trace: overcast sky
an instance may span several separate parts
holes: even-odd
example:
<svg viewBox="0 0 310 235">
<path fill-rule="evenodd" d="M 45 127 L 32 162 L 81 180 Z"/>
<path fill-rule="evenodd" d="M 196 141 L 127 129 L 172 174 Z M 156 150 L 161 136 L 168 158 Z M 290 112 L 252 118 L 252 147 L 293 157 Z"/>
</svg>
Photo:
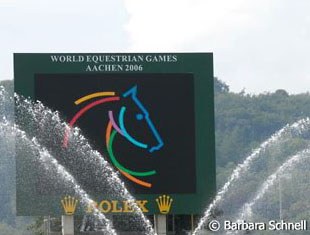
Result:
<svg viewBox="0 0 310 235">
<path fill-rule="evenodd" d="M 215 76 L 226 82 L 234 92 L 238 92 L 245 88 L 245 92 L 255 93 L 285 89 L 290 93 L 310 92 L 310 0 L 131 0 L 0 0 L 0 79 L 13 78 L 13 52 L 213 52 L 215 61 Z"/>
</svg>

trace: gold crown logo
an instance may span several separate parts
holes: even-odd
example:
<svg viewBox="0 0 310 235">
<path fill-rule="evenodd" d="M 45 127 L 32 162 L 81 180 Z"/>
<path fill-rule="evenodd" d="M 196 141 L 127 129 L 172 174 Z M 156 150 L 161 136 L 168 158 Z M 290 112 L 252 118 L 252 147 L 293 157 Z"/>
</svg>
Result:
<svg viewBox="0 0 310 235">
<path fill-rule="evenodd" d="M 61 200 L 62 205 L 66 215 L 73 215 L 75 212 L 78 201 L 78 200 L 73 197 L 69 196 L 65 196 L 63 200 Z"/>
<path fill-rule="evenodd" d="M 156 200 L 157 204 L 159 209 L 162 214 L 166 214 L 170 211 L 173 200 L 170 196 L 166 195 L 161 195 L 163 196 L 159 196 Z"/>
</svg>

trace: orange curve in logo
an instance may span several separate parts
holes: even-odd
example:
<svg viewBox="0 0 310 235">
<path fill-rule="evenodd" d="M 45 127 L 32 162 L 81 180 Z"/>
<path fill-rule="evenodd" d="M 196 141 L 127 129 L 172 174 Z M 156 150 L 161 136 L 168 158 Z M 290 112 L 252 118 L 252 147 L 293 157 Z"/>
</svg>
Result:
<svg viewBox="0 0 310 235">
<path fill-rule="evenodd" d="M 118 169 L 122 174 L 130 180 L 142 186 L 150 188 L 152 187 L 152 184 L 138 179 L 127 173 L 119 169 Z"/>
<path fill-rule="evenodd" d="M 118 168 L 117 168 L 121 173 L 122 174 L 127 178 L 133 182 L 137 184 L 145 187 L 150 188 L 152 187 L 152 184 L 141 180 L 136 178 L 133 176 L 125 172 Z M 110 138 L 112 127 L 112 123 L 113 122 L 109 121 L 106 131 L 106 144 L 108 147 L 109 140 L 110 142 Z"/>
<path fill-rule="evenodd" d="M 110 139 L 111 132 L 112 128 L 112 123 L 113 122 L 109 121 L 106 132 L 106 146 L 108 146 Z"/>
<path fill-rule="evenodd" d="M 74 102 L 77 106 L 78 105 L 88 100 L 98 97 L 111 96 L 115 96 L 115 92 L 95 92 L 97 93 L 93 93 L 85 96 L 78 99 Z"/>
</svg>

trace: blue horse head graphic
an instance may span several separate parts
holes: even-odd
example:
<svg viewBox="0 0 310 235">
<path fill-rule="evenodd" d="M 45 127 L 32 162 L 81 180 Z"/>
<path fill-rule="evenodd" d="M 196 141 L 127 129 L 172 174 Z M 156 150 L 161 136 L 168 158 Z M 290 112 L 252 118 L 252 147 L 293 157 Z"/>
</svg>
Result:
<svg viewBox="0 0 310 235">
<path fill-rule="evenodd" d="M 125 97 L 131 97 L 134 102 L 137 106 L 141 112 L 136 115 L 137 120 L 143 120 L 146 122 L 150 129 L 157 142 L 157 144 L 153 146 L 148 146 L 148 145 L 134 139 L 127 131 L 124 124 L 124 116 L 126 111 L 126 107 L 122 106 L 120 112 L 119 118 L 119 122 L 120 128 L 123 133 L 124 136 L 133 144 L 141 148 L 143 148 L 148 149 L 151 153 L 162 148 L 164 144 L 163 145 L 163 141 L 149 116 L 149 112 L 147 110 L 138 98 L 137 95 L 137 86 L 134 86 L 123 94 L 122 96 Z"/>
</svg>

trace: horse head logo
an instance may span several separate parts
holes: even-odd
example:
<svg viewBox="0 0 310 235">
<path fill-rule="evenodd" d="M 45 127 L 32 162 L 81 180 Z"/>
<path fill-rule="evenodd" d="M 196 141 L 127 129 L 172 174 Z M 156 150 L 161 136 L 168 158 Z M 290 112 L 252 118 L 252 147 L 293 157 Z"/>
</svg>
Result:
<svg viewBox="0 0 310 235">
<path fill-rule="evenodd" d="M 129 132 L 125 122 L 125 118 L 128 111 L 126 105 L 121 105 L 117 118 L 111 109 L 107 111 L 108 121 L 105 137 L 105 143 L 108 154 L 112 163 L 118 170 L 121 173 L 127 178 L 133 182 L 144 187 L 151 188 L 152 184 L 137 178 L 138 177 L 147 177 L 156 174 L 156 170 L 144 171 L 142 172 L 129 169 L 122 165 L 117 159 L 114 154 L 113 147 L 113 143 L 116 135 L 118 134 L 127 140 L 133 145 L 139 148 L 147 150 L 150 154 L 159 150 L 165 145 L 158 131 L 152 121 L 149 112 L 139 99 L 138 96 L 138 90 L 137 86 L 134 86 L 119 96 L 114 92 L 98 92 L 87 95 L 80 98 L 74 102 L 77 105 L 87 102 L 95 98 L 96 100 L 88 104 L 79 110 L 74 116 L 69 123 L 69 127 L 66 131 L 64 137 L 63 144 L 64 148 L 68 145 L 70 128 L 73 127 L 77 120 L 89 110 L 96 106 L 107 103 L 116 102 L 126 99 L 131 99 L 134 103 L 138 111 L 135 115 L 135 119 L 140 122 L 144 121 L 151 132 L 155 144 L 150 144 L 146 143 L 142 140 L 137 139 Z M 103 96 L 105 98 L 96 99 Z"/>
<path fill-rule="evenodd" d="M 134 102 L 137 106 L 141 112 L 136 114 L 136 119 L 141 121 L 145 120 L 145 121 L 152 132 L 153 136 L 155 137 L 156 141 L 157 144 L 153 146 L 149 146 L 138 141 L 134 139 L 130 136 L 126 130 L 124 123 L 124 115 L 126 111 L 126 107 L 122 107 L 120 112 L 119 119 L 119 123 L 124 136 L 133 144 L 139 147 L 149 149 L 149 152 L 154 152 L 152 151 L 158 150 L 163 147 L 163 142 L 158 132 L 150 118 L 149 113 L 138 98 L 137 95 L 137 86 L 135 86 L 123 94 L 123 97 L 131 97 Z"/>
</svg>

